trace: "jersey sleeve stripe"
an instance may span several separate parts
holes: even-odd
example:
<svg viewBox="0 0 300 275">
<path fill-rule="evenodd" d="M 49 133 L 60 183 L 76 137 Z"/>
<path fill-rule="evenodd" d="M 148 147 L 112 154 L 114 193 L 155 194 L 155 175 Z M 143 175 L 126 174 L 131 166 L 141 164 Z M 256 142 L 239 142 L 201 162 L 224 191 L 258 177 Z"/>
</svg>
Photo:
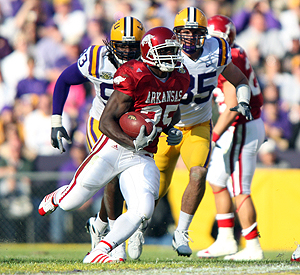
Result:
<svg viewBox="0 0 300 275">
<path fill-rule="evenodd" d="M 89 73 L 94 77 L 95 77 L 99 78 L 99 74 L 98 72 L 99 66 L 99 62 L 100 46 L 98 45 L 94 46 L 92 46 L 90 52 L 90 59 L 91 61 L 89 67 Z"/>
<path fill-rule="evenodd" d="M 226 65 L 227 61 L 228 44 L 226 43 L 224 39 L 220 38 L 217 38 L 219 45 L 219 55 L 218 66 L 222 66 Z"/>
</svg>

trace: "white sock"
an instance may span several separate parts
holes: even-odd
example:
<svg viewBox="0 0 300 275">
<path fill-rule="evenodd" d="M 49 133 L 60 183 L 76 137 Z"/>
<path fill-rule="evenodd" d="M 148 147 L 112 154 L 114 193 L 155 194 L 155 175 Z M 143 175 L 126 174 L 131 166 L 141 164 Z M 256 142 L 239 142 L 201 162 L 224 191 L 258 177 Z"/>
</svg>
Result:
<svg viewBox="0 0 300 275">
<path fill-rule="evenodd" d="M 257 222 L 254 223 L 249 227 L 245 229 L 242 229 L 242 235 L 245 236 L 249 234 L 256 226 L 257 228 Z"/>
<path fill-rule="evenodd" d="M 246 248 L 257 250 L 261 250 L 261 248 L 258 237 L 255 238 L 250 240 L 246 240 Z"/>
<path fill-rule="evenodd" d="M 230 219 L 234 218 L 234 213 L 230 212 L 232 213 L 218 214 L 216 216 L 216 220 L 221 220 Z"/>
<path fill-rule="evenodd" d="M 108 225 L 108 223 L 101 220 L 101 218 L 99 216 L 99 211 L 98 213 L 95 220 L 94 225 L 101 234 L 103 234 L 105 231 Z"/>
<path fill-rule="evenodd" d="M 232 227 L 219 227 L 218 230 L 218 234 L 217 238 L 224 239 L 229 239 L 233 238 L 234 240 L 234 228 Z"/>
<path fill-rule="evenodd" d="M 116 220 L 112 220 L 108 218 L 109 230 L 111 231 L 112 230 Z"/>
<path fill-rule="evenodd" d="M 195 215 L 191 215 L 184 212 L 180 211 L 180 213 L 177 229 L 179 231 L 187 231 L 191 223 L 194 216 Z"/>
</svg>

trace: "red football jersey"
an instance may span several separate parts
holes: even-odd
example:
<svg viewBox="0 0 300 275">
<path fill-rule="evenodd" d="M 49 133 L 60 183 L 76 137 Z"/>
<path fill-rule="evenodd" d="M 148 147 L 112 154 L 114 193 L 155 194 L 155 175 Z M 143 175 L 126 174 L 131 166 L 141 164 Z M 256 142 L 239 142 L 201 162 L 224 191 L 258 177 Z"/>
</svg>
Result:
<svg viewBox="0 0 300 275">
<path fill-rule="evenodd" d="M 163 81 L 155 76 L 150 70 L 144 62 L 134 60 L 130 60 L 121 66 L 114 75 L 114 89 L 133 97 L 134 104 L 130 111 L 140 112 L 146 114 L 153 122 L 156 126 L 159 133 L 169 125 L 181 99 L 189 87 L 190 77 L 187 69 L 184 67 L 180 69 L 176 69 L 170 73 L 167 80 Z M 154 153 L 156 152 L 159 135 L 156 138 L 145 150 Z"/>
<path fill-rule="evenodd" d="M 242 71 L 249 81 L 249 85 L 251 89 L 251 95 L 249 103 L 251 107 L 251 112 L 254 119 L 260 118 L 261 112 L 261 107 L 263 104 L 263 97 L 256 77 L 253 69 L 249 61 L 245 52 L 240 46 L 234 45 L 231 50 L 232 58 L 232 62 Z M 221 88 L 222 94 L 217 93 L 221 91 L 218 89 L 214 89 L 214 96 L 216 97 L 216 101 L 218 105 L 220 113 L 224 109 L 224 105 L 223 84 L 226 80 L 220 73 L 218 80 L 218 88 Z M 235 120 L 232 125 L 241 124 L 248 122 L 243 115 L 237 115 Z"/>
</svg>

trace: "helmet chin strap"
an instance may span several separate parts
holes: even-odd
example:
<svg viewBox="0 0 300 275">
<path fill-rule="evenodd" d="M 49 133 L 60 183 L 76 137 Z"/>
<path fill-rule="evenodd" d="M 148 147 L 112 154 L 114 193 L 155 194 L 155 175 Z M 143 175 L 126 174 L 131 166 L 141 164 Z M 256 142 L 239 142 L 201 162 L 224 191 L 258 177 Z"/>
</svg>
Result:
<svg viewBox="0 0 300 275">
<path fill-rule="evenodd" d="M 205 37 L 198 36 L 192 39 L 194 40 L 192 46 L 190 45 L 186 45 L 185 39 L 186 41 L 187 37 L 180 37 L 179 35 L 180 42 L 181 40 L 182 48 L 187 54 L 193 54 L 200 50 L 203 46 L 205 41 Z"/>
<path fill-rule="evenodd" d="M 195 53 L 198 49 L 195 47 L 183 46 L 183 49 L 186 53 L 191 54 Z"/>
<path fill-rule="evenodd" d="M 168 65 L 170 66 L 167 65 L 169 64 L 164 62 L 159 65 L 159 69 L 163 72 L 170 72 L 174 71 L 174 68 L 176 67 L 172 66 Z"/>
<path fill-rule="evenodd" d="M 127 60 L 125 60 L 118 58 L 116 54 L 114 54 L 114 56 L 116 60 L 119 64 L 120 65 L 124 64 L 124 62 L 125 64 Z"/>
<path fill-rule="evenodd" d="M 127 62 L 128 60 L 123 59 L 119 58 L 114 52 L 114 58 L 115 58 L 117 62 L 120 66 Z M 140 55 L 139 57 L 134 60 L 140 60 L 141 59 Z"/>
<path fill-rule="evenodd" d="M 185 46 L 183 43 L 183 48 L 182 48 L 184 52 L 191 55 L 197 52 L 202 50 L 203 48 L 203 46 L 199 46 L 199 45 L 191 47 L 189 46 Z"/>
</svg>

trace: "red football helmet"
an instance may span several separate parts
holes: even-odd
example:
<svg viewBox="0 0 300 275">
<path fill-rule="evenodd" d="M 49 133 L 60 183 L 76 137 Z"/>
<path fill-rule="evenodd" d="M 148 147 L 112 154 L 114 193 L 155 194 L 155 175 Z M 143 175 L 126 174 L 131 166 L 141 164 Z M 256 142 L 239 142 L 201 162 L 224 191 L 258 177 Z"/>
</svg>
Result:
<svg viewBox="0 0 300 275">
<path fill-rule="evenodd" d="M 155 27 L 146 32 L 141 41 L 141 59 L 150 66 L 157 66 L 161 71 L 166 72 L 170 72 L 177 68 L 182 67 L 182 60 L 180 48 L 180 44 L 177 40 L 175 33 L 169 29 L 165 27 Z"/>
<path fill-rule="evenodd" d="M 207 27 L 209 35 L 223 38 L 228 42 L 231 47 L 233 46 L 236 35 L 236 28 L 234 24 L 231 19 L 225 16 L 221 15 L 216 15 L 208 19 L 208 25 Z"/>
</svg>

